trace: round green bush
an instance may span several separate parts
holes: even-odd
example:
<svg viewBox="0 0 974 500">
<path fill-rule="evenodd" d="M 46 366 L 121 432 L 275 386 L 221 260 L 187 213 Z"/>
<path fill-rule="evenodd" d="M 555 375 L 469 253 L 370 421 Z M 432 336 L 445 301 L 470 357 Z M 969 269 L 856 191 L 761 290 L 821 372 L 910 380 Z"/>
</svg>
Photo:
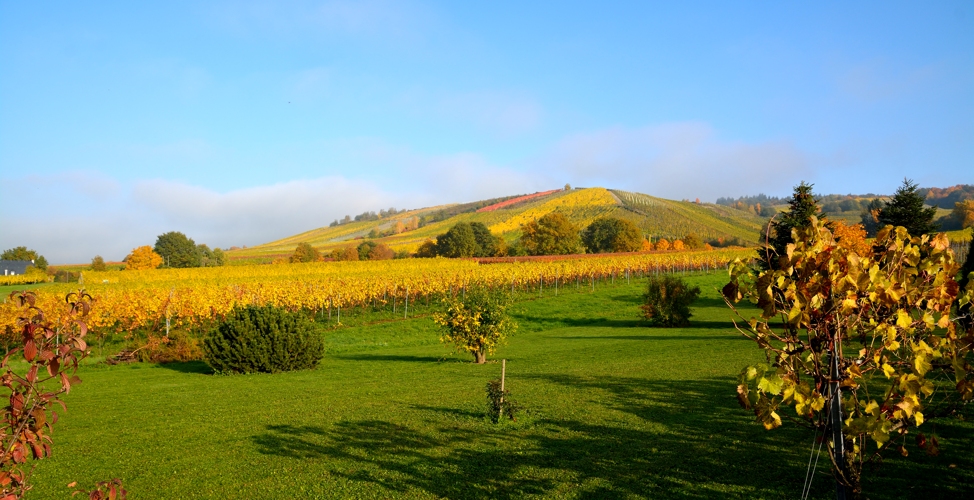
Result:
<svg viewBox="0 0 974 500">
<path fill-rule="evenodd" d="M 206 337 L 204 344 L 204 356 L 207 363 L 218 373 L 271 373 L 312 368 L 316 366 L 323 355 L 324 349 L 323 337 L 313 331 L 313 323 L 304 316 L 271 306 L 234 308 L 234 310 Z"/>
<path fill-rule="evenodd" d="M 647 292 L 644 296 L 644 303 L 642 307 L 644 317 L 654 326 L 671 327 L 685 327 L 690 325 L 689 319 L 692 315 L 689 306 L 699 297 L 700 291 L 699 287 L 691 287 L 683 280 L 677 277 L 669 275 L 660 276 L 651 276 L 648 280 Z"/>
</svg>

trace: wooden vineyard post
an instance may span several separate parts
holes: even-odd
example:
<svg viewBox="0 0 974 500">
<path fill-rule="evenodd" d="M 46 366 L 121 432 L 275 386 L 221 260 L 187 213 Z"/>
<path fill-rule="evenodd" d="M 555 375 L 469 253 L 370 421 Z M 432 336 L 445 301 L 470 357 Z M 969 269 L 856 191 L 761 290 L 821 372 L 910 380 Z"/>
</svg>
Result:
<svg viewBox="0 0 974 500">
<path fill-rule="evenodd" d="M 329 323 L 331 321 L 332 311 L 332 299 L 333 298 L 329 297 L 328 312 L 328 319 Z"/>
<path fill-rule="evenodd" d="M 339 300 L 337 307 L 337 323 L 340 324 L 340 317 L 341 301 L 341 297 L 340 295 L 338 296 Z"/>
<path fill-rule="evenodd" d="M 408 308 L 409 292 L 409 288 L 407 285 L 406 291 L 404 307 L 404 318 L 405 320 L 408 314 Z"/>
<path fill-rule="evenodd" d="M 541 298 L 543 293 L 543 275 L 541 274 L 539 274 L 539 298 Z"/>
<path fill-rule="evenodd" d="M 502 359 L 501 389 L 501 393 L 499 409 L 499 421 L 503 416 L 503 405 L 504 399 L 503 395 L 505 390 L 506 366 L 506 359 Z"/>
</svg>

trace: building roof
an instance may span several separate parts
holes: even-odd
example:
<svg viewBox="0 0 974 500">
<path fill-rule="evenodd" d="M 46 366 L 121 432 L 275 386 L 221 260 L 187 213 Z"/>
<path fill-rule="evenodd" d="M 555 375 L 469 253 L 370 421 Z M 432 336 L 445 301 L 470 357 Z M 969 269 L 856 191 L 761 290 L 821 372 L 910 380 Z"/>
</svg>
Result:
<svg viewBox="0 0 974 500">
<path fill-rule="evenodd" d="M 26 273 L 26 268 L 33 265 L 33 261 L 27 260 L 22 261 L 0 260 L 0 272 L 4 275 L 21 275 Z"/>
</svg>

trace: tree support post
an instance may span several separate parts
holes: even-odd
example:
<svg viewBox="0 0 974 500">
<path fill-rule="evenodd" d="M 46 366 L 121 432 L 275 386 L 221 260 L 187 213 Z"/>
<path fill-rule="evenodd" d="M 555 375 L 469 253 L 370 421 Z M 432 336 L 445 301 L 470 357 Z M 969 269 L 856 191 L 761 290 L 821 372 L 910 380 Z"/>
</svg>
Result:
<svg viewBox="0 0 974 500">
<path fill-rule="evenodd" d="M 841 474 L 846 475 L 846 468 L 844 450 L 844 437 L 842 431 L 842 416 L 840 380 L 838 344 L 840 341 L 837 335 L 831 350 L 830 383 L 830 404 L 829 423 L 832 433 L 833 455 L 837 468 Z M 848 490 L 839 478 L 836 478 L 836 500 L 851 500 Z"/>
<path fill-rule="evenodd" d="M 505 390 L 506 364 L 506 359 L 502 359 L 501 389 L 501 393 L 499 409 L 499 421 L 503 416 L 503 405 L 504 399 L 503 395 Z"/>
</svg>

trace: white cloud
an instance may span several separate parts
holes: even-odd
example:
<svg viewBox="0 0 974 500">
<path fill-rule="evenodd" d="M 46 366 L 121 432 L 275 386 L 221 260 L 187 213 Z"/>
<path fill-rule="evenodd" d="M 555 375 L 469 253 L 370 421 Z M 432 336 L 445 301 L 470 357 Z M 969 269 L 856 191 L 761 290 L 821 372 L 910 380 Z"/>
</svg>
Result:
<svg viewBox="0 0 974 500">
<path fill-rule="evenodd" d="M 486 92 L 482 91 L 457 94 L 443 98 L 439 104 L 440 113 L 450 119 L 468 121 L 500 135 L 514 135 L 534 130 L 541 125 L 543 113 L 542 107 L 534 99 L 498 92 Z"/>
<path fill-rule="evenodd" d="M 843 93 L 863 102 L 871 103 L 898 98 L 924 87 L 935 81 L 942 74 L 942 69 L 937 65 L 928 65 L 910 68 L 894 66 L 883 61 L 870 61 L 853 66 L 839 75 L 836 81 L 838 87 Z"/>
<path fill-rule="evenodd" d="M 211 18 L 225 29 L 240 34 L 268 34 L 280 37 L 318 38 L 337 34 L 379 39 L 389 39 L 399 41 L 416 38 L 421 35 L 430 18 L 426 10 L 410 2 L 383 0 L 340 0 L 283 2 L 260 0 L 245 2 L 228 2 L 210 10 Z"/>
<path fill-rule="evenodd" d="M 143 162 L 146 159 L 163 160 L 179 162 L 199 162 L 213 159 L 219 155 L 219 150 L 207 141 L 200 139 L 184 139 L 165 143 L 152 144 L 144 143 L 128 144 L 117 146 L 117 150 Z"/>
<path fill-rule="evenodd" d="M 130 187 L 97 173 L 70 172 L 41 177 L 4 178 L 0 181 L 15 194 L 6 200 L 12 208 L 0 214 L 0 247 L 7 248 L 24 245 L 37 250 L 53 263 L 86 263 L 96 254 L 110 260 L 120 260 L 136 246 L 153 244 L 158 235 L 168 231 L 181 231 L 196 241 L 213 247 L 252 246 L 324 226 L 338 218 L 387 207 L 416 208 L 444 203 L 468 201 L 508 194 L 532 191 L 548 185 L 538 181 L 537 177 L 490 165 L 481 157 L 471 154 L 429 157 L 394 148 L 375 156 L 370 147 L 371 161 L 394 162 L 400 167 L 398 176 L 378 182 L 334 176 L 300 180 L 223 192 L 185 183 L 159 179 L 138 181 Z M 40 205 L 31 203 L 42 192 L 46 202 Z"/>
<path fill-rule="evenodd" d="M 293 181 L 220 193 L 200 187 L 164 180 L 143 181 L 136 184 L 132 192 L 134 202 L 145 210 L 158 215 L 174 230 L 182 231 L 202 242 L 221 247 L 237 245 L 262 243 L 326 225 L 341 214 L 348 213 L 356 214 L 366 210 L 375 210 L 383 206 L 390 197 L 370 183 L 335 176 L 316 179 Z"/>
<path fill-rule="evenodd" d="M 325 68 L 319 67 L 305 70 L 297 73 L 290 78 L 286 84 L 285 93 L 289 100 L 298 101 L 312 101 L 322 97 L 326 94 L 331 78 L 331 74 L 329 70 Z"/>
<path fill-rule="evenodd" d="M 333 219 L 388 207 L 415 208 L 558 188 L 566 182 L 576 186 L 601 186 L 633 190 L 673 199 L 700 197 L 705 200 L 756 192 L 785 193 L 808 173 L 806 156 L 786 142 L 750 143 L 720 139 L 710 126 L 702 123 L 675 123 L 642 128 L 614 128 L 566 137 L 538 159 L 518 165 L 498 165 L 479 154 L 464 152 L 446 155 L 426 155 L 370 137 L 321 143 L 324 157 L 341 158 L 328 168 L 346 173 L 221 192 L 197 185 L 164 179 L 142 180 L 128 186 L 96 172 L 71 172 L 41 177 L 0 178 L 9 196 L 4 200 L 8 209 L 0 213 L 0 249 L 23 245 L 38 250 L 53 263 L 85 263 L 97 254 L 111 260 L 121 259 L 134 247 L 153 243 L 159 234 L 176 230 L 212 247 L 252 246 L 327 225 Z M 173 147 L 172 154 L 186 154 L 184 147 Z"/>
<path fill-rule="evenodd" d="M 102 199 L 117 196 L 120 192 L 120 184 L 114 179 L 96 171 L 66 171 L 50 174 L 30 174 L 21 179 L 1 179 L 5 186 L 11 181 L 16 185 L 22 182 L 25 187 L 41 188 L 48 192 L 55 191 L 66 191 L 72 195 L 81 195 L 93 199 Z"/>
<path fill-rule="evenodd" d="M 178 95 L 185 98 L 196 98 L 212 83 L 212 77 L 205 69 L 192 65 L 180 60 L 172 59 L 159 59 L 140 64 L 134 67 L 135 74 L 142 80 L 144 84 L 153 86 L 161 84 L 171 89 Z"/>
<path fill-rule="evenodd" d="M 410 168 L 417 178 L 419 186 L 424 186 L 427 193 L 434 193 L 439 202 L 426 193 L 432 203 L 473 201 L 507 195 L 532 192 L 543 189 L 550 189 L 553 183 L 545 172 L 523 172 L 509 168 L 493 165 L 479 155 L 467 153 L 453 155 L 428 158 L 415 158 Z"/>
<path fill-rule="evenodd" d="M 788 142 L 773 142 L 751 143 L 723 140 L 706 123 L 686 122 L 639 128 L 615 128 L 571 136 L 561 141 L 540 163 L 550 170 L 560 171 L 572 178 L 572 183 L 578 185 L 598 184 L 630 189 L 671 199 L 696 198 L 711 200 L 724 195 L 737 195 L 756 191 L 779 192 L 788 190 L 809 173 L 807 156 Z"/>
</svg>

